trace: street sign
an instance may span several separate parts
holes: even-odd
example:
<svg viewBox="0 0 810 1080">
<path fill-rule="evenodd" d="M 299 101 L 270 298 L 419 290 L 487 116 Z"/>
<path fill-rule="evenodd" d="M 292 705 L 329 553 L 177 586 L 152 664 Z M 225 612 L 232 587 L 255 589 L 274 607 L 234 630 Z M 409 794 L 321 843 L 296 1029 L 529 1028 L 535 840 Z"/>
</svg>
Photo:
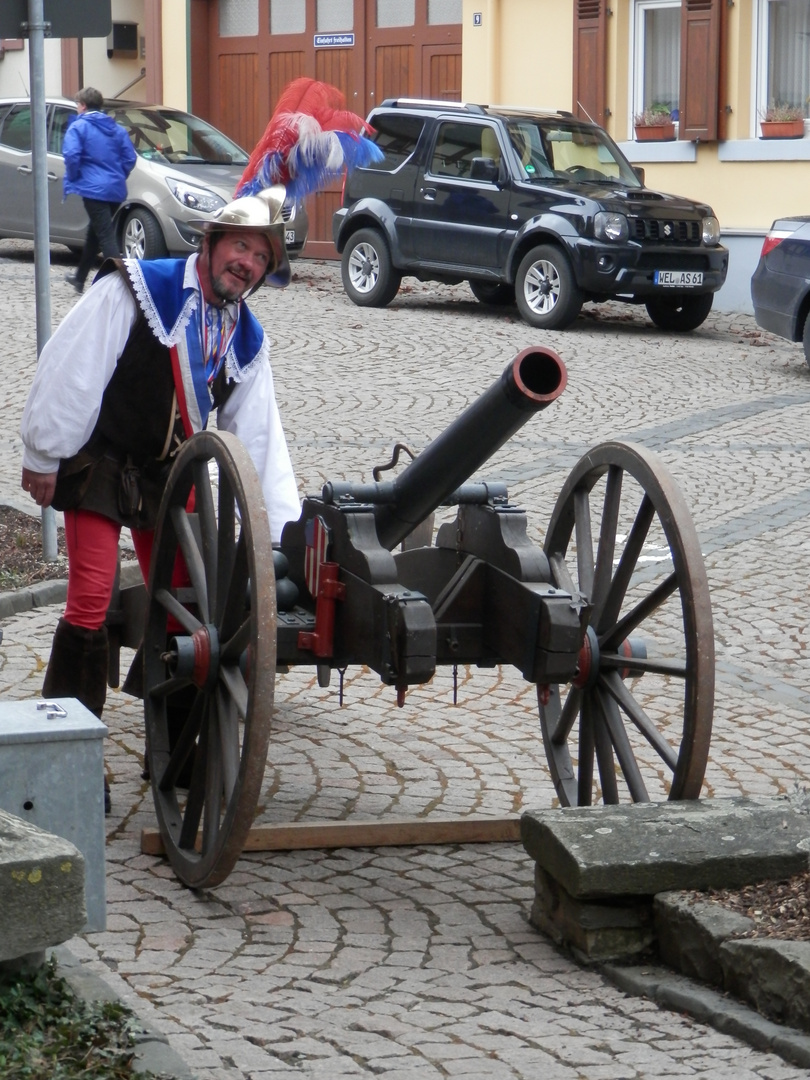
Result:
<svg viewBox="0 0 810 1080">
<path fill-rule="evenodd" d="M 105 37 L 110 33 L 112 25 L 111 0 L 43 0 L 44 21 L 51 24 L 46 35 L 54 38 Z M 27 37 L 28 9 L 28 0 L 3 0 L 0 4 L 0 38 L 16 38 Z"/>
</svg>

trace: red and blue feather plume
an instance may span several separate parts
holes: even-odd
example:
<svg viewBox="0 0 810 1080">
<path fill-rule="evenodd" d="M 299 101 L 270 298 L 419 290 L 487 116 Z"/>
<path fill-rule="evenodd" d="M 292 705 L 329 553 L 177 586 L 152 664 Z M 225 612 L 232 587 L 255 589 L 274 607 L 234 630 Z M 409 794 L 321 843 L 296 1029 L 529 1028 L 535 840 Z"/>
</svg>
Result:
<svg viewBox="0 0 810 1080">
<path fill-rule="evenodd" d="M 363 118 L 345 109 L 345 98 L 338 88 L 310 78 L 299 78 L 290 83 L 283 92 L 264 133 L 254 149 L 236 190 L 236 197 L 254 194 L 274 184 L 284 184 L 290 196 L 301 197 L 321 189 L 327 184 L 340 177 L 344 169 L 367 165 L 382 159 L 383 153 L 367 135 L 372 129 Z"/>
</svg>

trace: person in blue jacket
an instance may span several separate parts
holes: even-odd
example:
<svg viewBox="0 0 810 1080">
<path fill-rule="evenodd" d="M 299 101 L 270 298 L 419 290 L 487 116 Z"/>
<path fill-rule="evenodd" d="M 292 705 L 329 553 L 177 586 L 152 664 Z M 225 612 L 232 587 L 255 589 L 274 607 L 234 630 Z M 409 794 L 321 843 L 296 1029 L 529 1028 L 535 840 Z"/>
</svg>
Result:
<svg viewBox="0 0 810 1080">
<path fill-rule="evenodd" d="M 120 254 L 113 225 L 114 214 L 127 195 L 126 180 L 136 161 L 136 154 L 126 130 L 102 110 L 103 97 L 96 88 L 86 87 L 75 96 L 78 114 L 66 131 L 63 144 L 63 154 L 65 162 L 64 195 L 76 194 L 82 197 L 89 222 L 82 254 L 75 274 L 67 274 L 66 279 L 80 294 L 83 290 L 86 280 L 100 250 L 105 258 L 117 258 Z"/>
</svg>

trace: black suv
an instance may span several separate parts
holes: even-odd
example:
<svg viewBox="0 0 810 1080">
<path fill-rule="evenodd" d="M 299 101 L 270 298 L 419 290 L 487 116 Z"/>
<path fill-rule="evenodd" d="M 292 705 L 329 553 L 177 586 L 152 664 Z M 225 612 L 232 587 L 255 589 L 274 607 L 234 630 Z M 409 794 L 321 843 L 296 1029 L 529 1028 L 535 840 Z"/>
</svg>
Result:
<svg viewBox="0 0 810 1080">
<path fill-rule="evenodd" d="M 545 113 L 506 108 L 399 99 L 387 100 L 368 115 L 384 159 L 372 166 L 354 170 L 346 180 L 342 205 L 333 218 L 333 236 L 342 260 L 342 279 L 347 295 L 359 306 L 385 306 L 395 297 L 404 274 L 452 284 L 467 280 L 477 300 L 494 305 L 517 304 L 523 318 L 536 328 L 563 328 L 575 320 L 584 301 L 618 300 L 645 304 L 653 323 L 666 330 L 692 330 L 704 321 L 727 274 L 728 251 L 719 244 L 719 223 L 708 205 L 650 190 L 603 129 L 564 112 Z"/>
</svg>

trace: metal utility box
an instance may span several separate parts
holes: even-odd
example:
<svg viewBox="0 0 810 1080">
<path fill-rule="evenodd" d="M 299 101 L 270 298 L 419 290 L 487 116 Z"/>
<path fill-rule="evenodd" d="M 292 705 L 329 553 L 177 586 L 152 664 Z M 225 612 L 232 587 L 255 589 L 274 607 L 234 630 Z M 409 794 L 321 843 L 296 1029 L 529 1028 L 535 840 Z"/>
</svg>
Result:
<svg viewBox="0 0 810 1080">
<path fill-rule="evenodd" d="M 107 732 L 107 727 L 75 699 L 48 699 L 49 708 L 34 700 L 0 702 L 0 808 L 40 828 L 70 841 L 81 851 L 85 861 L 86 932 L 106 930 L 105 842 L 103 739 Z"/>
</svg>

